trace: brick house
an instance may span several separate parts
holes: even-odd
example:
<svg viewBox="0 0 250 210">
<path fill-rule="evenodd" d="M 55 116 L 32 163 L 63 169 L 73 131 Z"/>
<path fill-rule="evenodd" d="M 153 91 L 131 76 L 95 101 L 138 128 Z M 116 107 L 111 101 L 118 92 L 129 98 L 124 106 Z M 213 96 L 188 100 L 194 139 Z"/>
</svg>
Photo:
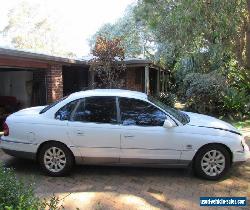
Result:
<svg viewBox="0 0 250 210">
<path fill-rule="evenodd" d="M 2 48 L 0 48 L 0 104 L 1 102 L 1 98 L 12 96 L 16 98 L 21 103 L 21 108 L 25 107 L 48 104 L 70 93 L 82 90 L 91 89 L 90 85 L 96 77 L 90 73 L 87 60 L 71 59 L 34 53 L 17 50 Z M 125 89 L 134 90 L 145 92 L 148 94 L 156 95 L 162 92 L 166 91 L 166 83 L 168 76 L 168 72 L 155 65 L 150 60 L 136 59 L 126 59 L 126 63 L 127 69 L 124 76 L 126 86 Z"/>
</svg>

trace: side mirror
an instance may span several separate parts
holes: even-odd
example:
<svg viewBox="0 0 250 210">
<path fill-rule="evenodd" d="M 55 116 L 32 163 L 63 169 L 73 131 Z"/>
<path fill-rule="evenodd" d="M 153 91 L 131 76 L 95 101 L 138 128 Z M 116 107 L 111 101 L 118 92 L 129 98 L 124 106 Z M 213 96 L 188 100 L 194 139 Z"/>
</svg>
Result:
<svg viewBox="0 0 250 210">
<path fill-rule="evenodd" d="M 55 119 L 60 120 L 62 120 L 62 116 L 59 114 L 57 114 L 55 118 Z"/>
<path fill-rule="evenodd" d="M 176 125 L 172 120 L 166 119 L 165 120 L 163 126 L 163 127 L 168 128 L 176 127 Z"/>
</svg>

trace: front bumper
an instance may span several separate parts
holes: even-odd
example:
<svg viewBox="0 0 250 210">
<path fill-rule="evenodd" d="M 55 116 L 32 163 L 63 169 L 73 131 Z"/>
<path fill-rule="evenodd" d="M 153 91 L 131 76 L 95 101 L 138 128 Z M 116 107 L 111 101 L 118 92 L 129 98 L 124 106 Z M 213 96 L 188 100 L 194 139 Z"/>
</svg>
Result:
<svg viewBox="0 0 250 210">
<path fill-rule="evenodd" d="M 244 142 L 242 146 L 243 146 L 243 150 L 241 151 L 237 151 L 233 153 L 233 162 L 244 162 L 250 159 L 250 153 L 248 145 Z"/>
<path fill-rule="evenodd" d="M 250 152 L 248 151 L 242 151 L 244 152 L 238 151 L 240 152 L 234 152 L 233 155 L 233 162 L 244 162 L 250 159 Z"/>
</svg>

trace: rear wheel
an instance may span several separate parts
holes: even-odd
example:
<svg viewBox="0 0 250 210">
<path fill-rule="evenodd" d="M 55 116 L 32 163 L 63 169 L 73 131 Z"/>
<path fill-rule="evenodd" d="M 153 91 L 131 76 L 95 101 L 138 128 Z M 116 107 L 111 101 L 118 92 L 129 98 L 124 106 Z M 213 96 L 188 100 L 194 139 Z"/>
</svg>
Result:
<svg viewBox="0 0 250 210">
<path fill-rule="evenodd" d="M 45 144 L 41 149 L 39 155 L 39 162 L 43 170 L 44 171 L 51 176 L 61 176 L 65 175 L 70 172 L 73 166 L 74 161 L 73 156 L 70 150 L 64 145 L 56 142 L 52 142 L 52 143 Z"/>
<path fill-rule="evenodd" d="M 204 178 L 212 180 L 217 180 L 223 177 L 227 173 L 230 168 L 230 155 L 226 148 L 221 145 L 208 145 L 200 150 L 197 155 L 194 161 L 194 169 L 196 174 L 201 177 Z"/>
</svg>

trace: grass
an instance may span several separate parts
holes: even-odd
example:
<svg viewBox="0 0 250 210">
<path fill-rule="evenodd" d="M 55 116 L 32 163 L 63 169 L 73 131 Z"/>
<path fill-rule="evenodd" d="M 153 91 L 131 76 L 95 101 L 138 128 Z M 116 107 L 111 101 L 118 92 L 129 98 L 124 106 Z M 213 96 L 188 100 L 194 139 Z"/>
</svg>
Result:
<svg viewBox="0 0 250 210">
<path fill-rule="evenodd" d="M 232 122 L 232 123 L 235 127 L 239 129 L 250 128 L 250 120 L 244 120 L 246 121 L 242 121 Z"/>
</svg>

